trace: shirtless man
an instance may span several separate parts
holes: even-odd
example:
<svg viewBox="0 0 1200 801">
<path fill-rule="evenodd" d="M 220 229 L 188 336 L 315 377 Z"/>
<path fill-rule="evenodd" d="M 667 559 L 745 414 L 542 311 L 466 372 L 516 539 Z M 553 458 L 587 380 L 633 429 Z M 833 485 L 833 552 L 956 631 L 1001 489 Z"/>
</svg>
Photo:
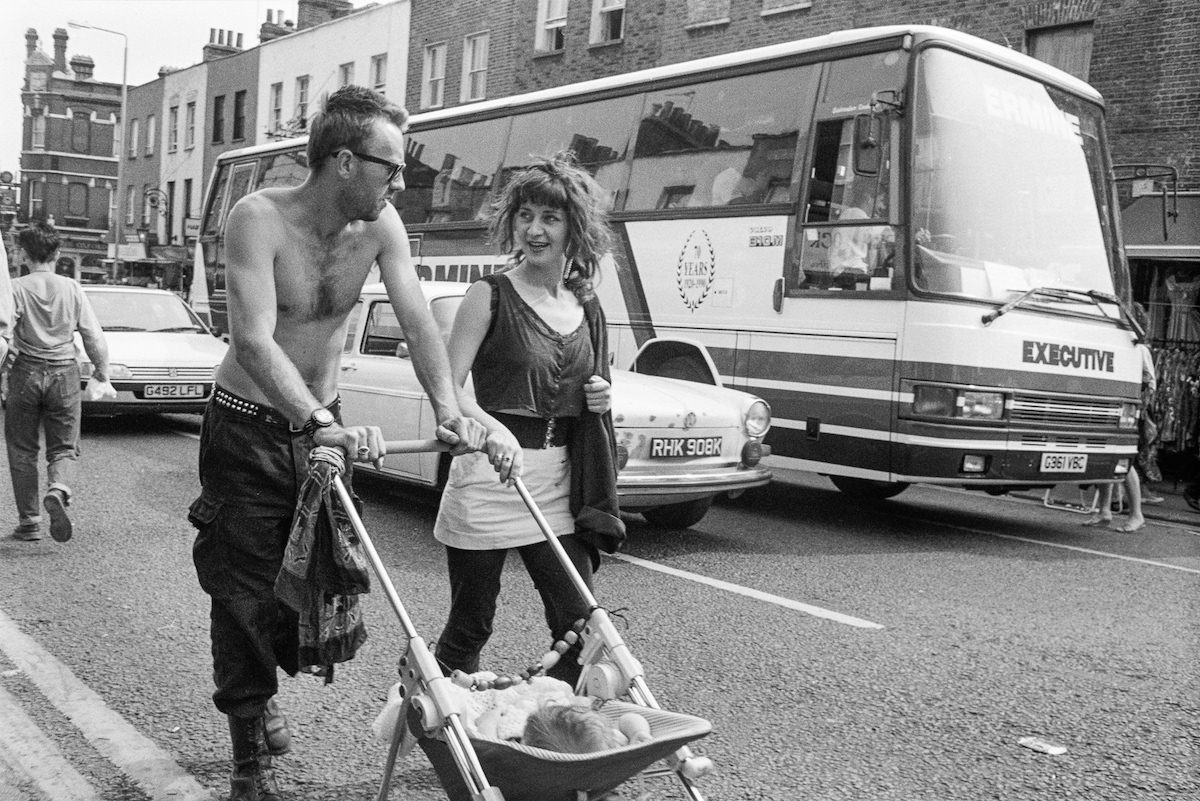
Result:
<svg viewBox="0 0 1200 801">
<path fill-rule="evenodd" d="M 216 708 L 228 716 L 234 757 L 230 801 L 278 801 L 280 797 L 270 758 L 289 749 L 290 733 L 272 698 L 278 689 L 277 668 L 297 673 L 297 615 L 275 598 L 274 587 L 312 446 L 337 446 L 358 461 L 379 461 L 386 447 L 379 426 L 341 426 L 336 383 L 349 319 L 369 270 L 375 263 L 406 336 L 414 366 L 436 413 L 438 437 L 463 452 L 480 447 L 487 433 L 477 421 L 462 417 L 444 345 L 418 285 L 403 224 L 387 197 L 403 187 L 403 130 L 408 113 L 371 90 L 350 86 L 336 91 L 310 125 L 307 181 L 298 187 L 265 189 L 241 199 L 230 212 L 226 228 L 227 276 L 231 346 L 217 372 L 215 393 L 204 415 L 199 456 L 202 492 L 188 513 L 198 532 L 193 554 L 200 586 L 210 595 Z"/>
</svg>

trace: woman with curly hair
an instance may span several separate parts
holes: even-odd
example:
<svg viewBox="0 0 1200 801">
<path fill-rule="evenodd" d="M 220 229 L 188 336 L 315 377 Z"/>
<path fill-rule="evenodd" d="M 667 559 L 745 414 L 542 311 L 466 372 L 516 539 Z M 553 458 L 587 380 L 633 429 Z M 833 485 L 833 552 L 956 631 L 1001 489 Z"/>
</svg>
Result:
<svg viewBox="0 0 1200 801">
<path fill-rule="evenodd" d="M 605 194 L 593 178 L 563 153 L 537 162 L 513 175 L 491 212 L 491 235 L 503 251 L 513 254 L 510 267 L 471 285 L 457 314 L 449 347 L 453 375 L 460 387 L 471 374 L 475 397 L 461 397 L 464 413 L 482 422 L 488 430 L 486 450 L 454 458 L 435 527 L 435 537 L 446 546 L 452 605 L 435 653 L 446 671 L 477 672 L 480 652 L 490 636 L 507 551 L 516 548 L 542 599 L 552 642 L 561 639 L 577 620 L 591 614 L 510 482 L 520 477 L 589 588 L 601 549 L 612 552 L 625 534 L 617 511 L 610 383 L 604 316 L 591 288 L 611 237 L 605 222 Z M 547 674 L 574 684 L 580 672 L 577 642 Z"/>
</svg>

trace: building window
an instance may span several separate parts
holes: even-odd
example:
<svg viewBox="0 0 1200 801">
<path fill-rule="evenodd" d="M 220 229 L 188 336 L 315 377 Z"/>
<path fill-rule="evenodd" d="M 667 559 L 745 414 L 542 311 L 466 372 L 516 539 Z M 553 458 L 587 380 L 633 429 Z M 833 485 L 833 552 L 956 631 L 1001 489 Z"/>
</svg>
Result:
<svg viewBox="0 0 1200 801">
<path fill-rule="evenodd" d="M 568 6 L 568 0 L 539 0 L 537 29 L 535 39 L 535 49 L 544 52 L 562 50 L 565 45 L 564 37 Z"/>
<path fill-rule="evenodd" d="M 282 126 L 282 112 L 283 102 L 282 97 L 283 87 L 283 83 L 274 83 L 271 88 L 271 118 L 270 131 L 278 131 Z"/>
<path fill-rule="evenodd" d="M 114 123 L 113 128 L 113 138 L 112 157 L 119 159 L 123 157 L 123 125 L 114 114 L 113 119 Z"/>
<path fill-rule="evenodd" d="M 42 115 L 33 116 L 32 123 L 32 130 L 31 149 L 40 150 L 45 148 L 46 117 Z"/>
<path fill-rule="evenodd" d="M 354 83 L 354 76 L 355 68 L 354 61 L 339 65 L 338 72 L 338 87 L 345 87 Z"/>
<path fill-rule="evenodd" d="M 489 34 L 485 32 L 468 36 L 464 39 L 463 58 L 462 85 L 460 100 L 464 102 L 484 99 L 486 95 L 486 86 Z"/>
<path fill-rule="evenodd" d="M 192 216 L 192 193 L 193 179 L 187 177 L 183 184 L 183 217 L 186 225 L 186 220 Z"/>
<path fill-rule="evenodd" d="M 238 141 L 243 140 L 245 136 L 246 97 L 247 92 L 244 90 L 234 93 L 233 125 L 232 136 L 233 140 Z"/>
<path fill-rule="evenodd" d="M 371 57 L 370 74 L 371 86 L 374 90 L 381 93 L 385 93 L 386 89 L 387 57 L 386 53 Z"/>
<path fill-rule="evenodd" d="M 178 106 L 173 106 L 169 108 L 167 149 L 169 153 L 173 153 L 177 151 L 178 147 L 178 137 L 179 111 Z"/>
<path fill-rule="evenodd" d="M 150 201 L 150 184 L 143 184 L 142 201 L 141 227 L 148 228 L 149 226 L 151 210 Z"/>
<path fill-rule="evenodd" d="M 68 184 L 67 201 L 67 216 L 75 218 L 87 218 L 88 214 L 88 186 L 83 183 L 75 182 Z"/>
<path fill-rule="evenodd" d="M 89 152 L 90 144 L 90 136 L 91 116 L 90 112 L 75 112 L 72 119 L 72 147 L 75 152 L 84 153 Z"/>
<path fill-rule="evenodd" d="M 589 42 L 594 44 L 620 41 L 623 37 L 625 6 L 625 0 L 593 0 L 593 7 Z"/>
<path fill-rule="evenodd" d="M 130 121 L 129 126 L 129 142 L 128 157 L 132 159 L 137 157 L 138 153 L 139 127 L 139 120 L 135 119 Z"/>
<path fill-rule="evenodd" d="M 297 125 L 300 129 L 306 129 L 307 125 L 308 107 L 308 97 L 310 77 L 307 75 L 296 78 L 296 92 L 295 117 Z"/>
<path fill-rule="evenodd" d="M 29 191 L 29 219 L 38 219 L 42 216 L 43 200 L 43 184 L 41 181 L 31 180 L 28 185 Z"/>
<path fill-rule="evenodd" d="M 156 117 L 150 114 L 147 118 L 145 145 L 145 154 L 148 156 L 153 155 L 155 151 L 156 127 Z"/>
<path fill-rule="evenodd" d="M 196 102 L 189 102 L 186 107 L 185 147 L 191 149 L 195 144 Z"/>
<path fill-rule="evenodd" d="M 223 142 L 224 132 L 224 111 L 225 95 L 214 97 L 212 136 L 211 142 L 215 144 Z"/>
<path fill-rule="evenodd" d="M 1093 40 L 1093 26 L 1090 21 L 1085 23 L 1032 30 L 1026 32 L 1026 51 L 1035 58 L 1058 68 L 1084 81 L 1088 80 Z"/>
<path fill-rule="evenodd" d="M 425 46 L 421 103 L 421 108 L 434 108 L 441 107 L 444 102 L 444 87 L 447 44 L 441 43 Z"/>
<path fill-rule="evenodd" d="M 125 211 L 125 225 L 131 227 L 134 225 L 136 206 L 135 201 L 136 197 L 135 192 L 135 187 L 131 185 L 127 187 Z"/>
</svg>

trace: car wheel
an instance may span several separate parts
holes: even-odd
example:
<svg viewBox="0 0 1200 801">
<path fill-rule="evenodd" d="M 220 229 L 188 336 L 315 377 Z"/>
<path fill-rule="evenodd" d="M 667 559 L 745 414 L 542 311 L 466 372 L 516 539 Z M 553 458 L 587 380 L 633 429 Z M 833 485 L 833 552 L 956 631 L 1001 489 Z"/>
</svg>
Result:
<svg viewBox="0 0 1200 801">
<path fill-rule="evenodd" d="M 697 500 L 644 510 L 642 514 L 645 519 L 652 524 L 659 527 L 673 529 L 683 529 L 691 527 L 697 523 L 705 516 L 712 504 L 712 495 Z"/>
<path fill-rule="evenodd" d="M 905 482 L 887 482 L 843 476 L 829 476 L 830 480 L 841 492 L 862 500 L 884 500 L 895 496 L 907 489 L 910 484 Z"/>
</svg>

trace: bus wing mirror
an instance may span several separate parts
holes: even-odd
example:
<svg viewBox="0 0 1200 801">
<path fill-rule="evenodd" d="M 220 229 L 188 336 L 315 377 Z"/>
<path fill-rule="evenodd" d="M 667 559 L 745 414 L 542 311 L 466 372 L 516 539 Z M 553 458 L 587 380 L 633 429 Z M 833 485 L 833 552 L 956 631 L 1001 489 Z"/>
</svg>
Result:
<svg viewBox="0 0 1200 801">
<path fill-rule="evenodd" d="M 880 134 L 882 126 L 881 120 L 877 115 L 863 115 L 855 117 L 854 126 L 853 169 L 857 175 L 871 176 L 878 175 L 880 169 L 881 157 Z"/>
<path fill-rule="evenodd" d="M 1115 182 L 1125 182 L 1142 181 L 1152 186 L 1157 186 L 1161 201 L 1162 231 L 1163 241 L 1169 241 L 1169 222 L 1174 223 L 1178 221 L 1178 171 L 1172 165 L 1137 163 L 1114 165 L 1112 177 Z"/>
</svg>

